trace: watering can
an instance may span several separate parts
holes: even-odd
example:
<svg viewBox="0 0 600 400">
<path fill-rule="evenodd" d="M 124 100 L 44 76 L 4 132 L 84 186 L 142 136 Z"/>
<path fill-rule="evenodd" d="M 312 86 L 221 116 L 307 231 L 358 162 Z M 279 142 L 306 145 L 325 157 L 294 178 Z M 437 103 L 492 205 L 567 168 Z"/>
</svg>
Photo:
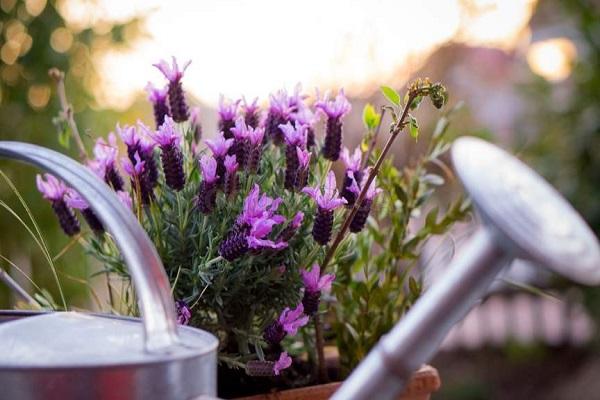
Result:
<svg viewBox="0 0 600 400">
<path fill-rule="evenodd" d="M 20 400 L 85 399 L 107 399 L 182 400 L 206 398 L 216 395 L 217 338 L 208 332 L 190 327 L 177 325 L 174 304 L 168 279 L 153 244 L 130 210 L 122 205 L 115 193 L 102 181 L 79 163 L 57 152 L 30 144 L 0 141 L 0 157 L 16 159 L 39 167 L 55 175 L 80 193 L 114 239 L 127 265 L 136 292 L 141 318 L 126 318 L 107 315 L 75 312 L 28 312 L 8 311 L 0 312 L 0 399 Z"/>
<path fill-rule="evenodd" d="M 332 397 L 336 400 L 396 399 L 415 370 L 431 359 L 450 330 L 483 297 L 498 274 L 515 258 L 528 259 L 574 281 L 589 285 L 600 285 L 600 246 L 594 234 L 578 214 L 560 194 L 531 169 L 511 155 L 481 139 L 466 137 L 457 139 L 452 148 L 452 158 L 456 172 L 470 196 L 482 223 L 463 250 L 448 267 L 446 272 L 414 305 L 404 317 L 373 349 Z"/>
</svg>

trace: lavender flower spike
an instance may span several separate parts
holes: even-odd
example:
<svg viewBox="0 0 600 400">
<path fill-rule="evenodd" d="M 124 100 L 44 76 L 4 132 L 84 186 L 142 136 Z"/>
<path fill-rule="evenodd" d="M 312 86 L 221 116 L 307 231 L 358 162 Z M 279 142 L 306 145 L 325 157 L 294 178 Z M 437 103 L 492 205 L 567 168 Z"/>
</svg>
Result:
<svg viewBox="0 0 600 400">
<path fill-rule="evenodd" d="M 242 101 L 238 99 L 235 101 L 227 99 L 221 94 L 219 98 L 218 108 L 217 111 L 220 118 L 218 127 L 219 131 L 223 131 L 225 139 L 229 139 L 233 137 L 231 130 L 235 125 L 235 121 L 237 116 L 239 103 Z"/>
<path fill-rule="evenodd" d="M 251 249 L 258 250 L 264 248 L 280 249 L 287 246 L 286 242 L 278 241 L 276 242 L 265 238 L 271 233 L 274 225 L 281 224 L 285 219 L 283 216 L 274 214 L 282 200 L 280 199 L 273 199 L 265 195 L 259 196 L 259 188 L 256 184 L 247 197 L 244 202 L 243 211 L 238 217 L 234 225 L 219 246 L 219 254 L 228 261 L 232 261 L 242 256 Z"/>
<path fill-rule="evenodd" d="M 255 128 L 249 128 L 247 134 L 248 141 L 249 145 L 247 164 L 247 169 L 249 172 L 256 173 L 258 170 L 262 154 L 262 146 L 264 138 L 265 132 L 264 128 L 260 127 Z"/>
<path fill-rule="evenodd" d="M 335 274 L 325 274 L 321 276 L 320 271 L 320 267 L 318 264 L 314 264 L 311 270 L 302 270 L 301 273 L 305 289 L 302 304 L 307 315 L 314 315 L 318 310 L 322 290 L 329 290 L 333 281 L 335 278 Z"/>
<path fill-rule="evenodd" d="M 346 168 L 345 177 L 340 195 L 348 201 L 347 206 L 353 206 L 357 196 L 350 188 L 354 180 L 359 183 L 362 179 L 363 173 L 361 169 L 362 153 L 358 146 L 351 155 L 349 151 L 345 146 L 341 154 L 341 158 Z"/>
<path fill-rule="evenodd" d="M 297 149 L 304 149 L 306 146 L 306 127 L 297 123 L 293 126 L 289 121 L 286 125 L 279 125 L 280 130 L 284 133 L 286 144 L 286 160 L 285 181 L 284 185 L 286 189 L 293 190 L 296 188 L 296 184 L 299 171 L 299 162 Z"/>
<path fill-rule="evenodd" d="M 244 114 L 244 120 L 247 126 L 253 128 L 257 128 L 259 124 L 260 114 L 260 107 L 258 104 L 258 97 L 254 98 L 254 100 L 250 103 L 246 101 L 245 97 L 242 98 L 243 103 L 242 106 L 242 110 Z"/>
<path fill-rule="evenodd" d="M 176 59 L 172 56 L 172 63 L 171 67 L 165 60 L 162 60 L 158 63 L 153 65 L 162 72 L 169 82 L 168 87 L 169 103 L 172 117 L 175 122 L 185 122 L 189 117 L 189 112 L 181 83 L 181 79 L 185 71 L 191 62 L 190 60 L 183 64 L 183 68 L 179 69 Z"/>
<path fill-rule="evenodd" d="M 161 89 L 155 87 L 152 83 L 148 82 L 145 88 L 148 95 L 148 99 L 152 104 L 156 127 L 158 129 L 164 122 L 165 116 L 170 116 L 170 112 L 167 103 L 167 96 L 169 88 L 168 85 L 165 86 Z"/>
<path fill-rule="evenodd" d="M 279 91 L 269 96 L 270 103 L 267 118 L 265 124 L 265 131 L 267 136 L 273 139 L 274 143 L 279 144 L 283 141 L 283 134 L 280 129 L 279 126 L 283 124 L 285 125 L 289 120 L 291 112 L 293 111 L 289 104 L 290 102 L 287 92 L 284 90 L 279 90 Z"/>
<path fill-rule="evenodd" d="M 66 204 L 65 197 L 68 191 L 68 187 L 61 181 L 52 175 L 50 174 L 44 174 L 44 176 L 38 175 L 36 177 L 37 188 L 46 200 L 49 200 L 63 230 L 68 236 L 72 236 L 80 232 L 80 225 L 72 209 Z"/>
<path fill-rule="evenodd" d="M 342 140 L 342 125 L 341 118 L 351 110 L 351 106 L 346 98 L 342 88 L 334 100 L 328 100 L 329 96 L 327 92 L 324 97 L 315 103 L 315 108 L 320 111 L 328 117 L 325 140 L 323 150 L 324 157 L 332 161 L 336 161 L 340 155 Z"/>
<path fill-rule="evenodd" d="M 279 358 L 275 363 L 273 367 L 273 372 L 276 376 L 280 375 L 281 371 L 290 367 L 292 363 L 292 359 L 291 358 L 288 354 L 287 352 L 282 352 Z"/>
<path fill-rule="evenodd" d="M 217 183 L 218 178 L 217 173 L 217 162 L 211 155 L 204 155 L 199 161 L 202 173 L 203 179 L 200 186 L 197 199 L 197 203 L 198 209 L 204 214 L 210 214 L 214 208 L 216 203 Z"/>
<path fill-rule="evenodd" d="M 236 193 L 238 186 L 238 181 L 237 172 L 239 165 L 236 160 L 236 155 L 229 156 L 229 155 L 225 157 L 224 163 L 226 174 L 224 184 L 224 190 L 226 195 L 231 197 Z"/>
<path fill-rule="evenodd" d="M 117 169 L 117 161 L 118 151 L 116 137 L 112 132 L 108 136 L 108 142 L 101 138 L 97 139 L 93 149 L 95 159 L 91 162 L 90 167 L 95 170 L 96 173 L 104 179 L 106 183 L 112 186 L 115 191 L 123 190 L 123 181 Z"/>
<path fill-rule="evenodd" d="M 308 323 L 309 317 L 304 314 L 304 306 L 300 303 L 294 310 L 290 310 L 290 308 L 286 307 L 279 317 L 268 326 L 264 330 L 263 336 L 266 341 L 272 345 L 277 345 L 288 335 L 293 336 L 297 334 L 298 329 Z"/>
<path fill-rule="evenodd" d="M 350 224 L 349 228 L 351 232 L 356 233 L 360 232 L 364 228 L 370 212 L 373 200 L 378 194 L 382 192 L 382 189 L 378 188 L 375 180 L 373 180 L 366 193 L 364 198 L 359 207 L 358 210 Z M 357 185 L 354 179 L 350 188 L 357 198 L 359 196 L 361 188 Z M 368 171 L 363 178 L 361 184 L 363 188 L 369 175 Z"/>
<path fill-rule="evenodd" d="M 296 182 L 296 187 L 300 189 L 306 186 L 307 184 L 309 172 L 310 161 L 312 153 L 307 150 L 303 150 L 296 146 L 296 150 L 299 164 L 299 168 L 297 177 Z"/>
<path fill-rule="evenodd" d="M 239 165 L 242 169 L 247 165 L 248 153 L 250 146 L 249 140 L 248 138 L 249 130 L 245 122 L 244 118 L 240 116 L 235 121 L 235 127 L 231 128 L 234 140 L 233 144 L 229 151 L 230 154 L 234 154 Z"/>
<path fill-rule="evenodd" d="M 185 186 L 185 175 L 183 167 L 183 156 L 180 148 L 181 136 L 177 129 L 175 122 L 172 118 L 166 116 L 164 124 L 159 127 L 158 132 L 150 132 L 151 138 L 161 147 L 161 159 L 167 185 L 174 190 L 179 191 Z"/>
<path fill-rule="evenodd" d="M 331 170 L 327 176 L 323 193 L 319 187 L 306 187 L 301 191 L 307 194 L 313 198 L 317 204 L 318 210 L 314 220 L 312 234 L 315 241 L 322 245 L 326 245 L 331 238 L 331 234 L 333 226 L 334 216 L 334 210 L 347 202 L 345 199 L 338 197 L 336 186 L 335 174 Z"/>
<path fill-rule="evenodd" d="M 131 162 L 135 162 L 134 155 L 135 157 L 135 153 L 139 151 L 139 149 L 141 138 L 137 131 L 135 126 L 130 126 L 126 125 L 122 128 L 118 123 L 115 130 L 127 148 L 127 155 Z"/>
<path fill-rule="evenodd" d="M 72 189 L 69 189 L 65 198 L 66 204 L 71 208 L 80 210 L 81 213 L 88 225 L 96 234 L 100 234 L 104 233 L 104 227 L 102 223 L 98 218 L 89 205 L 77 192 Z"/>
<path fill-rule="evenodd" d="M 300 124 L 306 126 L 307 136 L 307 140 L 306 147 L 309 149 L 316 144 L 315 138 L 314 127 L 318 120 L 318 118 L 316 114 L 312 112 L 308 106 L 303 105 L 296 112 L 291 115 L 291 119 L 295 122 Z"/>
<path fill-rule="evenodd" d="M 148 175 L 146 172 L 146 163 L 141 159 L 139 154 L 135 153 L 133 164 L 128 158 L 122 158 L 122 163 L 124 171 L 131 177 L 131 185 L 135 192 L 137 193 L 142 204 L 147 205 L 149 204 L 154 195 L 153 191 L 148 179 Z"/>
<path fill-rule="evenodd" d="M 284 229 L 278 236 L 276 240 L 278 241 L 287 242 L 292 239 L 292 238 L 296 233 L 298 229 L 301 225 L 303 221 L 304 217 L 304 213 L 302 211 L 298 211 L 292 219 Z"/>
<path fill-rule="evenodd" d="M 178 324 L 183 325 L 188 325 L 191 318 L 191 311 L 188 305 L 185 301 L 179 300 L 178 299 L 175 303 L 177 316 L 177 320 Z"/>
<path fill-rule="evenodd" d="M 206 145 L 210 148 L 217 162 L 217 174 L 219 177 L 219 185 L 223 184 L 224 182 L 226 171 L 225 172 L 224 159 L 228 153 L 234 142 L 234 138 L 226 139 L 224 136 L 223 132 L 220 132 L 218 136 L 213 140 L 209 139 L 205 140 Z"/>
</svg>

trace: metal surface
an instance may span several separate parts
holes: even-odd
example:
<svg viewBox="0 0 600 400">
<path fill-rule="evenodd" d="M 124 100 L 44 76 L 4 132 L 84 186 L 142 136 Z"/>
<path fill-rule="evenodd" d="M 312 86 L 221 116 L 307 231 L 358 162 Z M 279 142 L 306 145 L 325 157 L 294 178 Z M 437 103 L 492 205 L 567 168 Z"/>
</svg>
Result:
<svg viewBox="0 0 600 400">
<path fill-rule="evenodd" d="M 0 280 L 14 293 L 24 301 L 31 305 L 31 306 L 35 308 L 39 308 L 39 304 L 33 297 L 28 294 L 26 290 L 19 285 L 10 275 L 1 268 L 0 269 Z"/>
<path fill-rule="evenodd" d="M 80 164 L 62 154 L 33 145 L 14 142 L 0 142 L 0 157 L 14 158 L 38 166 L 55 175 L 77 190 L 87 201 L 114 239 L 131 273 L 143 319 L 135 320 L 77 313 L 23 314 L 12 312 L 0 318 L 0 327 L 0 398 L 22 399 L 187 399 L 216 393 L 216 354 L 218 342 L 213 335 L 197 329 L 177 326 L 173 301 L 168 280 L 154 246 L 130 210 L 126 209 L 108 186 Z"/>
<path fill-rule="evenodd" d="M 479 139 L 461 138 L 453 145 L 452 154 L 455 168 L 481 216 L 484 223 L 449 267 L 445 275 L 427 291 L 400 322 L 374 348 L 335 394 L 333 398 L 338 400 L 359 399 L 394 399 L 399 395 L 413 372 L 422 364 L 430 360 L 453 325 L 462 319 L 486 292 L 493 280 L 506 264 L 516 257 L 535 260 L 561 274 L 585 284 L 600 284 L 600 247 L 596 238 L 581 218 L 561 196 L 528 167 L 500 149 Z"/>
</svg>

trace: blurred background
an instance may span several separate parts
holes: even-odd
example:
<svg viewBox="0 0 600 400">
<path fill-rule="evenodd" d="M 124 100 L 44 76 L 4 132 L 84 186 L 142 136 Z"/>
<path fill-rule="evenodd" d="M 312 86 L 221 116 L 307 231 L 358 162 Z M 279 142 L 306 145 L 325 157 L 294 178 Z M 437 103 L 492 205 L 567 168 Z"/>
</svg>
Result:
<svg viewBox="0 0 600 400">
<path fill-rule="evenodd" d="M 452 105 L 462 100 L 466 104 L 451 127 L 454 135 L 476 134 L 498 143 L 531 164 L 569 198 L 596 232 L 600 233 L 600 3 L 593 1 L 525 0 L 315 1 L 259 0 L 255 1 L 61 0 L 0 0 L 0 139 L 26 141 L 65 151 L 76 157 L 76 149 L 62 149 L 53 120 L 59 109 L 54 87 L 46 71 L 55 66 L 66 72 L 67 93 L 86 143 L 113 130 L 116 122 L 153 121 L 143 89 L 147 82 L 162 83 L 162 77 L 151 64 L 172 55 L 193 61 L 183 81 L 191 104 L 200 106 L 205 135 L 214 136 L 218 96 L 259 98 L 264 105 L 269 92 L 301 83 L 306 91 L 345 88 L 354 108 L 346 123 L 346 142 L 350 147 L 360 143 L 362 106 L 367 102 L 385 104 L 377 89 L 384 84 L 399 89 L 414 76 L 427 76 L 448 86 Z M 444 386 L 435 399 L 550 399 L 599 398 L 600 350 L 597 329 L 600 318 L 600 290 L 577 287 L 543 274 L 528 264 L 519 263 L 495 286 L 493 294 L 451 333 L 433 364 L 440 370 Z M 15 183 L 42 229 L 70 304 L 76 308 L 91 308 L 88 276 L 94 268 L 80 249 L 61 233 L 48 204 L 41 201 L 34 184 L 36 170 L 0 160 L 0 169 Z M 33 285 L 24 275 L 58 299 L 55 281 L 41 252 L 21 224 L 6 208 L 21 210 L 16 197 L 4 180 L 0 180 L 0 266 L 29 290 Z M 397 143 L 394 151 L 397 163 L 407 162 L 419 148 L 410 139 Z M 447 262 L 441 255 L 425 273 L 425 281 L 434 279 Z M 435 113 L 420 110 L 422 132 L 431 129 Z M 15 299 L 0 286 L 0 308 L 12 307 Z M 473 228 L 461 225 L 455 235 L 464 236 Z"/>
</svg>

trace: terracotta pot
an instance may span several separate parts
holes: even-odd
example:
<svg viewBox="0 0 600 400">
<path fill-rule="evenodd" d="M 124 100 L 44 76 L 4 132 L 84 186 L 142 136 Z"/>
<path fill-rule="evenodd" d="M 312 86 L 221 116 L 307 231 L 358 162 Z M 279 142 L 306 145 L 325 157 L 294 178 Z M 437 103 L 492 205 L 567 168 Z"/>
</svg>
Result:
<svg viewBox="0 0 600 400">
<path fill-rule="evenodd" d="M 343 382 L 335 382 L 333 383 L 325 384 L 281 391 L 275 391 L 270 393 L 240 398 L 237 400 L 316 400 L 329 399 L 341 384 Z M 429 365 L 425 365 L 415 373 L 405 391 L 399 398 L 399 400 L 428 400 L 433 392 L 437 391 L 441 385 L 441 381 L 437 370 Z"/>
</svg>

